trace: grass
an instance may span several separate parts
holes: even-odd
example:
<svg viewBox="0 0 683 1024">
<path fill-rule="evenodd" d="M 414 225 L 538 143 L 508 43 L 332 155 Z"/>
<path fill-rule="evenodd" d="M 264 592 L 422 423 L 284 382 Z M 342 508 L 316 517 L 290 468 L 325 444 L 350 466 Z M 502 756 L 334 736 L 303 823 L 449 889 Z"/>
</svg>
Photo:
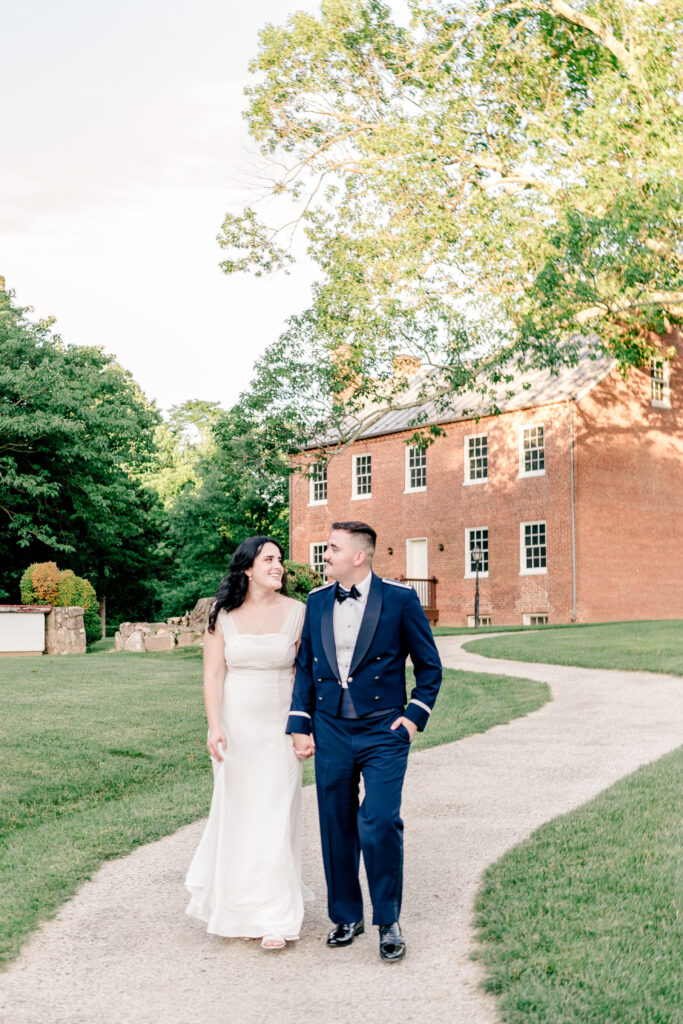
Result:
<svg viewBox="0 0 683 1024">
<path fill-rule="evenodd" d="M 533 632 L 497 638 L 479 639 L 465 645 L 465 649 L 488 657 L 515 660 L 587 667 L 659 672 L 683 676 L 683 620 L 665 620 L 602 624 L 592 625 L 588 628 L 551 629 L 544 627 Z"/>
<path fill-rule="evenodd" d="M 480 946 L 478 954 L 487 972 L 486 988 L 497 996 L 502 1021 L 506 1024 L 668 1024 L 683 1020 L 681 997 L 681 894 L 683 752 L 682 748 L 624 779 L 585 806 L 546 825 L 487 871 L 477 900 L 476 917 Z"/>
<path fill-rule="evenodd" d="M 144 654 L 97 652 L 82 656 L 0 659 L 0 719 L 2 726 L 0 753 L 0 963 L 11 959 L 34 928 L 58 909 L 105 860 L 126 854 L 137 846 L 159 838 L 207 814 L 211 792 L 211 775 L 205 745 L 206 730 L 201 689 L 201 650 L 189 648 L 170 653 Z M 448 672 L 428 730 L 414 741 L 416 748 L 452 741 L 537 709 L 550 697 L 544 684 L 498 676 Z M 311 781 L 312 765 L 305 765 L 305 781 Z"/>
</svg>

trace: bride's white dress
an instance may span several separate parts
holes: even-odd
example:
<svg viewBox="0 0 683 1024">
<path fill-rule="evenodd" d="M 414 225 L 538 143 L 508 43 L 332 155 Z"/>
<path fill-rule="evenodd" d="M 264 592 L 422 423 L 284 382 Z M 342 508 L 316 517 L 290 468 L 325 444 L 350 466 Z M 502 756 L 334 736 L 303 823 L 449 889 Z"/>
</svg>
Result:
<svg viewBox="0 0 683 1024">
<path fill-rule="evenodd" d="M 227 937 L 277 935 L 289 940 L 298 939 L 303 918 L 304 900 L 313 896 L 301 881 L 301 763 L 294 754 L 291 737 L 285 733 L 293 683 L 293 663 L 306 607 L 299 601 L 292 608 L 279 634 L 239 634 L 231 614 L 221 610 L 216 622 L 224 637 L 226 666 L 221 717 L 228 744 L 222 764 L 213 760 L 214 788 L 207 824 L 186 876 L 186 886 L 192 895 L 186 912 L 206 922 L 208 932 Z"/>
</svg>

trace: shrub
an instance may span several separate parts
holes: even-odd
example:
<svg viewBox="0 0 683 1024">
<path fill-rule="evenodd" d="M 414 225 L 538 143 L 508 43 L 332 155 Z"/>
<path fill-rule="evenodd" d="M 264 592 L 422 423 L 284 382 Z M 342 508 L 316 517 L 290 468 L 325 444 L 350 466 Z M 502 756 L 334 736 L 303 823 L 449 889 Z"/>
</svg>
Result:
<svg viewBox="0 0 683 1024">
<path fill-rule="evenodd" d="M 46 562 L 33 564 L 26 569 L 21 578 L 20 585 L 21 599 L 24 604 L 50 604 L 56 606 L 78 606 L 84 608 L 84 625 L 86 633 L 86 641 L 88 645 L 101 639 L 101 625 L 98 602 L 95 590 L 90 582 L 83 578 L 76 576 L 72 570 L 59 571 L 55 562 Z"/>
<path fill-rule="evenodd" d="M 36 596 L 32 586 L 32 574 L 34 565 L 30 565 L 23 573 L 20 580 L 20 595 L 22 604 L 33 604 L 37 603 Z"/>
<path fill-rule="evenodd" d="M 321 585 L 324 581 L 322 576 L 314 570 L 306 563 L 299 563 L 287 559 L 284 564 L 287 573 L 288 581 L 288 591 L 290 596 L 302 601 L 305 601 L 309 592 L 314 588 Z"/>
<path fill-rule="evenodd" d="M 63 570 L 59 575 L 57 604 L 61 606 L 79 606 L 84 608 L 84 624 L 86 632 L 86 642 L 90 644 L 101 639 L 102 634 L 98 600 L 93 586 L 85 579 L 77 576 L 70 570 Z"/>
<path fill-rule="evenodd" d="M 58 591 L 59 571 L 56 562 L 45 562 L 41 563 L 34 563 L 27 568 L 21 578 L 20 585 L 21 601 L 26 604 L 58 604 Z"/>
</svg>

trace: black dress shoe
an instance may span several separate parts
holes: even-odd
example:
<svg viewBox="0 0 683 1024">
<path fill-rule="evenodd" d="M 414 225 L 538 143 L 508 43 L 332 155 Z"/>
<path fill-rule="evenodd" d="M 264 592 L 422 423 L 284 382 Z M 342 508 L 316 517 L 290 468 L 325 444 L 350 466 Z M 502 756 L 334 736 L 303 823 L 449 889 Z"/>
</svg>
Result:
<svg viewBox="0 0 683 1024">
<path fill-rule="evenodd" d="M 356 936 L 364 933 L 364 920 L 358 922 L 344 923 L 339 923 L 329 934 L 327 938 L 327 945 L 330 947 L 341 947 L 350 945 Z"/>
<path fill-rule="evenodd" d="M 406 952 L 406 945 L 401 932 L 398 922 L 392 924 L 379 926 L 379 952 L 382 959 L 390 961 L 398 960 L 404 957 Z"/>
</svg>

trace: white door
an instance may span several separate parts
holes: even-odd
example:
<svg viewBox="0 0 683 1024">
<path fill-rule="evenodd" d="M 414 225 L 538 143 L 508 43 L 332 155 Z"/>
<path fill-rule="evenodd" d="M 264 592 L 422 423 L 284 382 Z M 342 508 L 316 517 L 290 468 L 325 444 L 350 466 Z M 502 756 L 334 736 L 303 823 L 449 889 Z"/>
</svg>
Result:
<svg viewBox="0 0 683 1024">
<path fill-rule="evenodd" d="M 422 604 L 426 606 L 428 602 L 428 586 L 427 582 L 428 572 L 427 538 L 406 539 L 406 577 L 415 588 Z"/>
</svg>

